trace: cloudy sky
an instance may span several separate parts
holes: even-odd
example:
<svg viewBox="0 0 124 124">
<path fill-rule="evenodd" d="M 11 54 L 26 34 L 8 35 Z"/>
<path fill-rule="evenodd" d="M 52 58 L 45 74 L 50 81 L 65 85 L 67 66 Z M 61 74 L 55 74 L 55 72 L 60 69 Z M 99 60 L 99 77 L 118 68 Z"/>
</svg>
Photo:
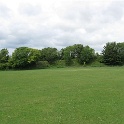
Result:
<svg viewBox="0 0 124 124">
<path fill-rule="evenodd" d="M 23 46 L 34 48 L 41 49 L 45 47 L 55 47 L 59 49 L 64 48 L 71 45 L 78 44 L 88 45 L 93 48 L 98 52 L 102 51 L 104 45 L 108 42 L 115 41 L 120 42 L 124 41 L 124 0 L 0 0 L 0 49 L 7 48 L 11 52 L 16 48 Z"/>
</svg>

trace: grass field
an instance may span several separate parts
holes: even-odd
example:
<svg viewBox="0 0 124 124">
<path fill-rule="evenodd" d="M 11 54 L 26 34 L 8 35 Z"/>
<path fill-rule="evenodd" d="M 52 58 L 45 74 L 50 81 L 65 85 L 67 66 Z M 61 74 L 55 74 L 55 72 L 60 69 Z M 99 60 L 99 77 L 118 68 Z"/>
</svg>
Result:
<svg viewBox="0 0 124 124">
<path fill-rule="evenodd" d="M 124 68 L 118 67 L 105 67 L 97 68 L 90 67 L 92 68 L 83 67 L 85 68 L 66 68 L 37 70 L 17 71 L 0 71 L 0 124 L 124 124 Z"/>
</svg>

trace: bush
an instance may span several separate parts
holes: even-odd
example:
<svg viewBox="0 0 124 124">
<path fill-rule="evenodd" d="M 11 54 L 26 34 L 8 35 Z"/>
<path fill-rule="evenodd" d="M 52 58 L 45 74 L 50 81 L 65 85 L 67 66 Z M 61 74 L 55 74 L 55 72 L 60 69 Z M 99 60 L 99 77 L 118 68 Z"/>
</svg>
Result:
<svg viewBox="0 0 124 124">
<path fill-rule="evenodd" d="M 57 68 L 61 68 L 65 67 L 65 60 L 59 60 L 56 62 L 56 66 Z"/>
<path fill-rule="evenodd" d="M 0 63 L 0 70 L 7 70 L 11 68 L 10 64 L 8 63 Z"/>
<path fill-rule="evenodd" d="M 47 68 L 50 66 L 48 62 L 49 61 L 38 61 L 36 65 L 37 70 L 38 69 L 42 69 Z"/>
<path fill-rule="evenodd" d="M 78 61 L 77 59 L 72 59 L 72 66 L 81 66 L 81 65 Z"/>
<path fill-rule="evenodd" d="M 105 67 L 106 65 L 105 64 L 100 62 L 97 60 L 93 62 L 89 65 L 92 67 Z"/>
</svg>

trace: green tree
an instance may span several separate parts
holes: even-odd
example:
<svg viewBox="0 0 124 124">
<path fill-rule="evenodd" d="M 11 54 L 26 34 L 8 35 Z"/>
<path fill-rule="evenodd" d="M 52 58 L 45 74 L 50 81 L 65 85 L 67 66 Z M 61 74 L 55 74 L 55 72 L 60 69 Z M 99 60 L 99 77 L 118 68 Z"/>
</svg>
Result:
<svg viewBox="0 0 124 124">
<path fill-rule="evenodd" d="M 9 53 L 7 49 L 3 49 L 1 50 L 0 51 L 0 69 L 3 70 L 11 68 L 10 67 L 9 60 L 10 56 L 9 58 Z"/>
<path fill-rule="evenodd" d="M 80 64 L 87 64 L 92 62 L 95 58 L 95 50 L 89 47 L 90 46 L 85 46 L 82 51 L 81 54 L 80 59 L 79 60 Z"/>
<path fill-rule="evenodd" d="M 56 48 L 52 48 L 48 47 L 49 48 L 45 48 L 41 50 L 41 55 L 40 59 L 43 61 L 48 61 L 50 65 L 51 64 L 55 63 L 55 62 L 58 58 L 58 50 Z"/>
<path fill-rule="evenodd" d="M 88 46 L 83 47 L 83 45 L 79 44 L 74 44 L 76 45 L 65 47 L 67 48 L 63 49 L 63 52 L 62 52 L 64 56 L 64 59 L 67 65 L 71 65 L 72 63 L 72 59 L 76 59 L 78 62 L 78 63 L 82 64 L 87 63 L 85 64 L 92 62 L 94 60 L 95 56 L 95 50 L 91 48 Z"/>
<path fill-rule="evenodd" d="M 29 48 L 30 53 L 29 51 L 28 56 L 28 63 L 32 65 L 36 64 L 40 59 L 41 54 L 40 51 L 41 50 Z"/>
<path fill-rule="evenodd" d="M 9 53 L 7 49 L 4 49 L 0 50 L 0 63 L 4 63 L 8 62 L 9 58 Z"/>
<path fill-rule="evenodd" d="M 69 47 L 65 49 L 64 50 L 64 56 L 65 64 L 69 66 L 70 65 L 72 64 L 72 55 L 71 57 L 72 52 L 70 48 Z"/>
<path fill-rule="evenodd" d="M 121 60 L 120 64 L 123 65 L 124 63 L 124 42 L 122 43 L 117 43 L 118 51 L 118 53 L 120 57 L 120 62 Z"/>
<path fill-rule="evenodd" d="M 109 42 L 105 44 L 107 45 L 105 46 L 104 47 L 104 48 L 102 52 L 103 56 L 103 62 L 107 65 L 122 65 L 123 62 L 122 61 L 123 51 L 124 49 L 121 44 L 117 44 L 116 42 Z"/>
<path fill-rule="evenodd" d="M 17 68 L 21 69 L 28 68 L 34 66 L 39 59 L 40 55 L 40 51 L 39 50 L 26 47 L 18 47 L 20 48 L 16 48 L 12 55 L 11 63 L 13 67 L 13 68 Z"/>
<path fill-rule="evenodd" d="M 98 53 L 96 53 L 95 56 L 95 60 L 101 63 L 103 63 L 103 55 Z"/>
<path fill-rule="evenodd" d="M 76 44 L 72 46 L 73 48 L 73 54 L 75 55 L 73 55 L 76 60 L 77 58 L 77 60 L 80 64 L 81 54 L 84 48 L 82 44 Z"/>
<path fill-rule="evenodd" d="M 65 64 L 69 66 L 72 64 L 72 60 L 74 57 L 74 55 L 73 46 L 69 46 L 63 49 L 62 50 L 62 56 L 64 57 L 61 57 L 65 60 Z"/>
</svg>

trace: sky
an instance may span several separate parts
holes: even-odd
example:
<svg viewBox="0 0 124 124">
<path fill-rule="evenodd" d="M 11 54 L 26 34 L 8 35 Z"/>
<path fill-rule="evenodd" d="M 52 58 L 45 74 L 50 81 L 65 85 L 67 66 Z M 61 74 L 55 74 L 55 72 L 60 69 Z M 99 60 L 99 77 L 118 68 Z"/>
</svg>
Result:
<svg viewBox="0 0 124 124">
<path fill-rule="evenodd" d="M 87 45 L 96 50 L 95 51 L 100 53 L 107 42 L 112 42 L 114 41 L 119 42 L 123 42 L 124 36 L 124 0 L 0 0 L 0 49 L 7 48 L 11 54 L 16 48 L 24 46 L 38 49 L 42 49 L 47 47 L 51 47 L 56 48 L 59 50 L 68 46 L 76 44 L 82 44 L 85 46 Z"/>
</svg>

